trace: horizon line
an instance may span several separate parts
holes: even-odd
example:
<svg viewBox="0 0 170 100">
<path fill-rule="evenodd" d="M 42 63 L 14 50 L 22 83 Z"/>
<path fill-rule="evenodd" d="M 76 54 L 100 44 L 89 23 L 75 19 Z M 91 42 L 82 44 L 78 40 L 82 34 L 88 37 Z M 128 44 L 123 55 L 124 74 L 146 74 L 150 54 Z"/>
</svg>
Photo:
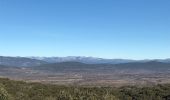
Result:
<svg viewBox="0 0 170 100">
<path fill-rule="evenodd" d="M 103 57 L 89 56 L 11 56 L 7 55 L 3 56 L 5 55 L 0 55 L 0 57 L 14 57 L 27 58 L 31 58 L 35 57 L 40 58 L 56 58 L 54 57 L 58 58 L 56 57 L 61 58 L 72 57 L 76 57 L 89 58 L 103 59 L 114 60 L 165 60 L 170 59 L 170 58 L 152 58 L 154 59 L 150 58 L 139 59 L 127 58 L 109 58 Z"/>
</svg>

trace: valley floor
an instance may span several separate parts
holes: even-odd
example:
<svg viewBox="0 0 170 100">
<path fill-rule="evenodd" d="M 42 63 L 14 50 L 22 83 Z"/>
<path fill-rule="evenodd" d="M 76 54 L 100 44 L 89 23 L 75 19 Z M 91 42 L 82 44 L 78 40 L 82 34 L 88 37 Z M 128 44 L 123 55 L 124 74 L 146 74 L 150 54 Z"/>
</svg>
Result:
<svg viewBox="0 0 170 100">
<path fill-rule="evenodd" d="M 0 76 L 2 77 L 9 78 L 15 80 L 23 80 L 29 82 L 37 82 L 50 84 L 67 85 L 77 85 L 82 86 L 86 85 L 93 86 L 109 86 L 118 87 L 130 85 L 132 86 L 137 85 L 146 86 L 151 85 L 149 86 L 160 84 L 165 84 L 170 83 L 170 71 L 164 72 L 157 72 L 153 73 L 149 72 L 139 73 L 123 71 L 117 71 L 117 72 L 106 70 L 109 72 L 104 72 L 106 71 L 96 73 L 95 71 L 93 72 L 87 72 L 89 71 L 83 72 L 74 72 L 76 71 L 68 72 L 70 71 L 62 72 L 52 72 L 35 70 L 24 68 L 25 69 L 21 68 L 16 69 L 12 68 L 4 69 L 1 68 L 0 72 Z"/>
</svg>

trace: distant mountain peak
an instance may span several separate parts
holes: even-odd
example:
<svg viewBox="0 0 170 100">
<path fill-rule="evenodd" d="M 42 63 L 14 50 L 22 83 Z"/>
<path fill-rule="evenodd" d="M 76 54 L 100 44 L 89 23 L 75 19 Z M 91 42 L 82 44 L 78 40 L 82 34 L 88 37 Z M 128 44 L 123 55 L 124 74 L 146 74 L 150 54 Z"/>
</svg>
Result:
<svg viewBox="0 0 170 100">
<path fill-rule="evenodd" d="M 88 64 L 116 64 L 131 63 L 135 63 L 133 62 L 140 63 L 150 62 L 155 63 L 153 62 L 157 63 L 159 62 L 166 63 L 170 63 L 170 59 L 161 59 L 145 60 L 139 60 L 123 59 L 108 59 L 92 57 L 78 56 L 59 57 L 14 57 L 0 56 L 0 65 L 11 66 L 18 66 L 22 67 L 33 66 L 38 66 L 42 64 L 55 63 L 70 62 L 74 62 Z"/>
</svg>

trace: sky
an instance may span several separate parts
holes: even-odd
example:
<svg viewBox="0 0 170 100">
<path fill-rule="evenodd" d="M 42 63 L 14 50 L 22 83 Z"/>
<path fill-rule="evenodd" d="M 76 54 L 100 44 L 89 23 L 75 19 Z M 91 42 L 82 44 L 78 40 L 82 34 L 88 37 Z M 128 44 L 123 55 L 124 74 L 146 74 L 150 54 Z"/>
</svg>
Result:
<svg viewBox="0 0 170 100">
<path fill-rule="evenodd" d="M 3 56 L 47 56 L 45 57 L 58 56 L 62 57 L 65 56 L 88 56 L 106 58 L 140 59 L 161 59 L 170 58 L 170 0 L 0 0 L 0 55 Z"/>
</svg>

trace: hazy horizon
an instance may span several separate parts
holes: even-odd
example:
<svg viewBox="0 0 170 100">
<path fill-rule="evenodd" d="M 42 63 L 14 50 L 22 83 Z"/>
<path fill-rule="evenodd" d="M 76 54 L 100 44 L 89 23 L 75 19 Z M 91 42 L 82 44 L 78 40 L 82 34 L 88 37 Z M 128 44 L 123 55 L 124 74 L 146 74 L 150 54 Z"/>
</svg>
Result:
<svg viewBox="0 0 170 100">
<path fill-rule="evenodd" d="M 109 59 L 112 60 L 110 59 L 117 60 L 138 60 L 136 61 L 141 60 L 163 60 L 170 59 L 170 58 L 156 58 L 150 59 L 148 58 L 140 59 L 126 58 L 105 58 L 101 57 L 89 56 L 16 56 L 4 55 L 0 55 L 0 56 L 5 57 L 19 57 L 23 58 L 21 57 L 28 58 L 35 58 L 33 57 L 38 58 L 51 58 L 55 57 L 53 58 L 57 57 L 61 58 L 72 57 L 76 57 L 89 58 L 103 59 Z"/>
</svg>

